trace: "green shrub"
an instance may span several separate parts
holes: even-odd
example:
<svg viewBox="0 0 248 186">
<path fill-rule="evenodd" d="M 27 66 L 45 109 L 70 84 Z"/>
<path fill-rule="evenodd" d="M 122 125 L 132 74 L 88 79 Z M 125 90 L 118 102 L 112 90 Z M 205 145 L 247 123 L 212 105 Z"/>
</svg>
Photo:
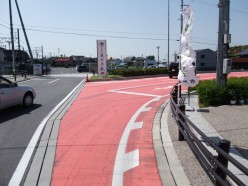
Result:
<svg viewBox="0 0 248 186">
<path fill-rule="evenodd" d="M 199 99 L 199 103 L 204 105 L 205 106 L 217 106 L 222 105 L 229 104 L 229 100 L 234 97 L 238 99 L 242 97 L 248 98 L 248 78 L 229 78 L 226 87 L 221 87 L 217 85 L 216 80 L 212 80 L 200 81 L 200 83 L 195 88 L 197 92 Z"/>
<path fill-rule="evenodd" d="M 123 77 L 138 76 L 150 75 L 163 74 L 167 74 L 168 72 L 166 68 L 125 68 L 123 69 L 114 69 L 109 71 L 109 74 L 114 75 L 118 75 Z"/>
</svg>

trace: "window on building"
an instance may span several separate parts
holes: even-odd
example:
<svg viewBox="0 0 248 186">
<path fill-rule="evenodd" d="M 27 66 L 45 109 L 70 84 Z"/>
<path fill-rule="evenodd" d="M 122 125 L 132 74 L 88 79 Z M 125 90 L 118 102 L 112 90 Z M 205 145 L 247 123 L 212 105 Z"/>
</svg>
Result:
<svg viewBox="0 0 248 186">
<path fill-rule="evenodd" d="M 201 57 L 201 59 L 205 59 L 206 55 L 205 57 L 205 54 L 202 54 Z"/>
<path fill-rule="evenodd" d="M 205 63 L 201 63 L 201 67 L 204 67 L 205 65 Z"/>
</svg>

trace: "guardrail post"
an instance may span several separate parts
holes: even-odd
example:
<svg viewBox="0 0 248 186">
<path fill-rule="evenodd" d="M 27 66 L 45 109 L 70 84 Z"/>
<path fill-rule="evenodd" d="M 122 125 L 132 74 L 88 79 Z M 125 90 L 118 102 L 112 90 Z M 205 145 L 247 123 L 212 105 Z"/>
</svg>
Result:
<svg viewBox="0 0 248 186">
<path fill-rule="evenodd" d="M 221 149 L 227 153 L 229 153 L 230 147 L 230 141 L 229 141 L 225 139 L 221 139 L 218 145 Z M 226 159 L 223 155 L 219 153 L 217 159 L 221 164 L 227 168 L 228 164 L 228 159 Z M 216 173 L 224 180 L 226 180 L 226 173 L 221 169 L 218 167 L 217 166 Z M 216 186 L 221 186 L 222 184 L 217 181 L 216 182 Z"/>
<path fill-rule="evenodd" d="M 172 97 L 176 105 L 178 102 L 178 88 L 177 84 L 174 88 L 174 90 L 172 94 Z"/>
<path fill-rule="evenodd" d="M 178 126 L 178 140 L 181 141 L 185 140 L 184 136 L 180 129 L 179 128 Z M 184 104 L 182 105 L 178 105 L 179 110 L 184 113 L 182 114 L 185 114 L 185 105 Z M 184 118 L 180 115 L 179 114 L 180 119 L 184 122 L 185 122 Z M 184 129 L 184 128 L 180 121 L 179 122 L 179 123 L 182 129 Z"/>
</svg>

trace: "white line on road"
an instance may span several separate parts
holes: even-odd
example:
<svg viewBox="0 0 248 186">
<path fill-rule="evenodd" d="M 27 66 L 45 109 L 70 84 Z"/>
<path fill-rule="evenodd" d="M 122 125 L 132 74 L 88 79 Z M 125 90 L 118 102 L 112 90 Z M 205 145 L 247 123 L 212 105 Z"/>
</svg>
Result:
<svg viewBox="0 0 248 186">
<path fill-rule="evenodd" d="M 56 79 L 50 82 L 47 83 L 51 83 L 50 84 L 55 82 L 59 80 L 60 79 Z"/>
<path fill-rule="evenodd" d="M 148 94 L 142 93 L 130 92 L 124 91 L 120 91 L 110 90 L 110 92 L 121 93 L 126 94 L 139 95 L 143 96 L 156 97 L 163 97 L 159 95 Z"/>
<path fill-rule="evenodd" d="M 85 82 L 85 80 L 82 80 L 77 86 L 50 112 L 42 121 L 39 125 L 32 137 L 16 169 L 8 185 L 11 186 L 15 186 L 20 185 L 21 182 L 24 174 L 28 165 L 29 161 L 30 161 L 35 148 L 41 135 L 44 127 L 45 127 L 46 123 L 49 119 L 64 103 L 77 89 L 81 84 Z"/>
<path fill-rule="evenodd" d="M 112 182 L 112 186 L 122 186 L 123 184 L 123 173 L 139 165 L 139 149 L 137 149 L 128 153 L 126 153 L 126 149 L 130 132 L 135 129 L 138 129 L 142 127 L 143 123 L 139 122 L 135 122 L 141 112 L 149 111 L 152 108 L 147 108 L 148 105 L 152 102 L 160 100 L 161 97 L 157 97 L 147 102 L 141 107 L 136 112 L 132 117 L 126 127 L 120 140 L 116 156 L 114 167 Z"/>
<path fill-rule="evenodd" d="M 172 89 L 174 87 L 172 86 L 166 86 L 168 87 L 163 87 L 160 88 L 158 87 L 153 90 L 167 89 Z"/>
<path fill-rule="evenodd" d="M 169 83 L 157 83 L 155 84 L 151 84 L 141 85 L 129 87 L 122 88 L 118 89 L 114 89 L 113 91 L 118 91 L 128 89 L 137 88 L 146 87 L 158 85 L 164 85 Z"/>
</svg>

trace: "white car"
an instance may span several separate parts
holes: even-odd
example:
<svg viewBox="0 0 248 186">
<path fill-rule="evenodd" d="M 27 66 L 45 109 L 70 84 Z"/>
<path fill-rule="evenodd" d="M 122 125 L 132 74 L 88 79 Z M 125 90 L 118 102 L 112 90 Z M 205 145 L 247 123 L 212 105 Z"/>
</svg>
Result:
<svg viewBox="0 0 248 186">
<path fill-rule="evenodd" d="M 14 83 L 7 79 L 1 76 L 0 77 L 0 110 L 2 109 L 16 105 L 22 105 L 25 107 L 31 107 L 33 104 L 33 100 L 35 99 L 36 95 L 36 93 L 32 87 L 28 86 L 21 85 L 17 85 L 17 83 Z"/>
</svg>

